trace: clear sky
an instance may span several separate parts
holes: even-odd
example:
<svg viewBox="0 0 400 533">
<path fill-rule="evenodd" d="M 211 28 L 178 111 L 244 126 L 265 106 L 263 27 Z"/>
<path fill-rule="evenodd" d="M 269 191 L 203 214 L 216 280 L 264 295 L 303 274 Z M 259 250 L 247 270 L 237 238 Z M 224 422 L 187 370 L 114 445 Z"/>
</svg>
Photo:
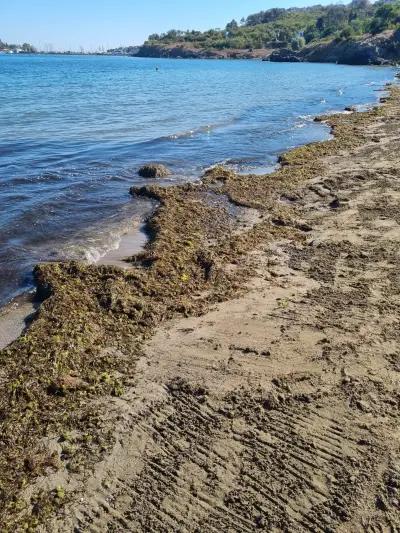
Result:
<svg viewBox="0 0 400 533">
<path fill-rule="evenodd" d="M 29 42 L 42 49 L 51 44 L 54 49 L 59 50 L 78 50 L 81 45 L 87 50 L 95 50 L 101 45 L 107 48 L 132 44 L 141 44 L 150 33 L 159 33 L 172 28 L 179 29 L 197 29 L 202 30 L 214 27 L 224 27 L 227 22 L 233 18 L 239 19 L 255 12 L 273 7 L 295 7 L 317 4 L 339 3 L 334 0 L 159 0 L 0 0 L 0 38 L 7 42 L 14 43 Z"/>
</svg>

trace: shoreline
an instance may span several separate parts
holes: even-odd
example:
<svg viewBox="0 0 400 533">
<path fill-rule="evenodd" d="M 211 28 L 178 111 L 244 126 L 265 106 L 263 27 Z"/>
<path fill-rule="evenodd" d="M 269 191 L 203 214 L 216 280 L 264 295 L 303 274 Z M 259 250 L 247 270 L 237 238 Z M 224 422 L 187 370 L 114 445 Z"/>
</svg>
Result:
<svg viewBox="0 0 400 533">
<path fill-rule="evenodd" d="M 65 500 L 55 486 L 55 478 L 48 470 L 61 471 L 64 485 L 87 490 L 81 468 L 88 474 L 113 453 L 119 438 L 128 438 L 121 424 L 116 426 L 121 435 L 108 435 L 109 426 L 102 423 L 106 412 L 112 427 L 120 415 L 118 398 L 132 402 L 132 425 L 139 414 L 129 395 L 135 394 L 133 385 L 147 364 L 142 340 L 148 339 L 168 321 L 203 315 L 213 306 L 247 297 L 250 282 L 265 263 L 271 266 L 261 275 L 267 286 L 281 277 L 279 257 L 274 271 L 272 255 L 262 256 L 260 250 L 287 241 L 304 252 L 299 256 L 297 269 L 307 258 L 306 251 L 310 249 L 310 235 L 315 229 L 299 217 L 310 214 L 302 206 L 299 190 L 310 185 L 325 171 L 326 158 L 343 158 L 343 151 L 355 153 L 368 143 L 378 147 L 377 133 L 372 139 L 368 129 L 386 118 L 391 120 L 400 107 L 400 90 L 393 85 L 383 106 L 361 113 L 341 114 L 323 117 L 331 126 L 335 137 L 331 140 L 299 147 L 281 156 L 281 168 L 267 176 L 239 176 L 222 168 L 213 168 L 201 181 L 164 189 L 156 186 L 132 188 L 132 194 L 156 199 L 161 203 L 147 224 L 152 237 L 129 271 L 124 272 L 109 266 L 86 266 L 75 263 L 39 265 L 36 274 L 40 289 L 49 296 L 43 304 L 40 319 L 34 323 L 25 339 L 4 353 L 3 363 L 8 382 L 16 384 L 12 398 L 1 391 L 1 402 L 9 417 L 3 426 L 8 439 L 2 460 L 4 465 L 11 465 L 10 445 L 36 450 L 36 444 L 43 436 L 43 426 L 49 438 L 58 439 L 62 427 L 74 432 L 73 452 L 62 452 L 56 468 L 46 455 L 36 456 L 34 466 L 24 473 L 24 479 L 31 485 L 36 514 L 32 515 L 32 498 L 22 513 L 24 523 L 38 524 L 42 520 L 53 520 L 53 531 L 67 530 L 55 516 L 60 513 L 68 528 L 74 521 L 74 501 Z M 209 409 L 216 403 L 218 409 L 230 409 L 228 419 L 241 426 L 242 391 L 228 408 L 228 396 L 223 400 L 199 386 L 173 380 L 166 382 L 160 400 L 166 395 L 167 406 L 193 425 L 214 416 Z M 239 227 L 224 206 L 222 199 L 258 214 L 244 227 Z M 27 457 L 23 452 L 13 464 L 2 484 L 6 487 L 18 487 Z M 87 422 L 83 428 L 75 416 L 65 421 L 65 411 L 91 409 L 90 446 L 83 437 L 87 432 Z M 327 212 L 335 214 L 336 206 L 346 205 L 347 199 L 335 197 L 335 191 L 327 193 L 320 186 L 316 195 L 329 201 Z M 22 519 L 7 497 L 3 508 L 9 525 Z M 257 524 L 258 517 L 241 517 L 239 501 L 232 501 L 231 505 L 241 520 L 239 527 Z M 290 390 L 283 387 L 281 408 L 303 400 L 290 397 Z M 233 358 L 241 358 L 256 348 L 238 345 Z M 20 413 L 26 412 L 28 400 L 35 417 L 21 418 Z M 289 306 L 286 293 L 282 293 L 280 308 L 284 310 Z M 193 409 L 179 413 L 181 403 L 193 405 Z M 47 476 L 35 487 L 35 480 L 45 472 Z M 156 395 L 160 382 L 155 380 L 152 389 Z M 46 492 L 39 498 L 33 494 L 44 488 Z M 355 503 L 349 500 L 348 509 L 352 514 Z M 317 273 L 325 268 L 325 263 L 316 265 Z M 29 399 L 23 393 L 29 381 Z M 117 493 L 111 479 L 110 493 Z M 144 506 L 143 520 L 150 516 Z M 196 412 L 200 412 L 199 419 L 192 419 Z M 307 403 L 315 402 L 311 393 Z M 29 366 L 25 366 L 24 357 L 28 357 Z M 278 506 L 279 517 L 285 512 Z M 163 337 L 161 347 L 169 342 Z M 341 520 L 334 513 L 332 521 Z M 255 415 L 242 411 L 249 418 Z M 100 528 L 106 523 L 96 521 Z M 267 439 L 270 446 L 275 442 Z"/>
<path fill-rule="evenodd" d="M 114 266 L 124 269 L 129 268 L 129 258 L 142 252 L 147 244 L 149 239 L 146 233 L 146 222 L 138 222 L 133 224 L 132 223 L 132 228 L 122 234 L 116 248 L 110 250 L 103 255 L 99 260 L 95 262 L 96 265 L 109 266 Z"/>
<path fill-rule="evenodd" d="M 21 336 L 27 330 L 34 319 L 36 313 L 40 307 L 40 303 L 36 297 L 36 288 L 32 287 L 30 290 L 22 293 L 0 308 L 0 351 L 6 348 Z M 117 246 L 107 252 L 95 262 L 93 264 L 101 266 L 108 266 L 125 269 L 129 268 L 129 257 L 141 253 L 148 241 L 148 237 L 145 231 L 145 222 L 132 223 L 132 228 L 122 234 Z"/>
<path fill-rule="evenodd" d="M 4 329 L 3 336 L 3 341 L 0 336 L 0 350 L 6 347 L 19 337 L 25 331 L 25 327 L 23 319 L 29 316 L 33 310 L 29 305 L 25 304 L 20 308 L 19 302 L 29 298 L 29 294 L 37 289 L 33 286 L 18 295 L 0 308 L 0 329 Z M 94 262 L 95 265 L 108 266 L 126 269 L 129 268 L 129 263 L 126 259 L 142 252 L 148 240 L 146 233 L 146 223 L 137 222 L 139 226 L 122 234 L 121 239 L 116 249 L 111 249 Z M 382 87 L 374 90 L 377 94 L 375 102 L 356 105 L 354 110 L 361 112 L 380 105 L 380 101 L 382 97 L 387 91 L 387 85 L 383 85 Z M 276 163 L 265 172 L 265 167 L 260 167 L 264 172 L 258 169 L 253 172 L 239 172 L 233 169 L 230 170 L 242 176 L 253 175 L 260 175 L 272 174 L 279 170 L 280 160 L 280 155 L 276 154 Z M 338 113 L 350 113 L 353 111 L 343 110 L 331 110 L 327 116 L 334 115 Z M 226 165 L 223 163 L 211 165 L 210 169 Z M 313 122 L 318 122 L 318 116 L 315 116 Z M 200 175 L 195 182 L 202 181 Z M 177 186 L 174 183 L 171 187 Z M 65 262 L 70 261 L 66 258 Z M 6 345 L 6 338 L 8 341 Z M 87 262 L 82 260 L 83 263 Z"/>
<path fill-rule="evenodd" d="M 0 309 L 0 351 L 8 346 L 15 340 L 29 327 L 29 323 L 33 320 L 39 305 L 35 300 L 35 295 L 31 292 L 27 292 L 13 299 L 11 302 Z"/>
</svg>

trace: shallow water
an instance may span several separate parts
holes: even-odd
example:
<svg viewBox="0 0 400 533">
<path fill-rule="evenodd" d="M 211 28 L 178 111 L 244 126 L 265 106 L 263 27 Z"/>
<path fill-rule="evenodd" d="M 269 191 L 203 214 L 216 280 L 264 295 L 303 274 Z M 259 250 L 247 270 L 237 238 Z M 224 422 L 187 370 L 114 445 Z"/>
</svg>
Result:
<svg viewBox="0 0 400 533">
<path fill-rule="evenodd" d="M 206 167 L 219 162 L 225 162 L 240 171 L 262 172 L 273 167 L 278 153 L 293 146 L 327 137 L 329 133 L 325 127 L 312 122 L 312 116 L 353 105 L 376 102 L 378 88 L 393 78 L 393 69 L 314 64 L 280 64 L 255 61 L 171 60 L 139 59 L 119 57 L 43 56 L 0 56 L 0 304 L 5 302 L 28 286 L 33 265 L 39 261 L 60 259 L 68 257 L 96 260 L 115 246 L 124 231 L 148 208 L 148 204 L 130 198 L 128 191 L 132 184 L 145 182 L 135 174 L 143 162 L 158 161 L 170 166 L 174 174 L 170 182 L 197 178 Z"/>
</svg>

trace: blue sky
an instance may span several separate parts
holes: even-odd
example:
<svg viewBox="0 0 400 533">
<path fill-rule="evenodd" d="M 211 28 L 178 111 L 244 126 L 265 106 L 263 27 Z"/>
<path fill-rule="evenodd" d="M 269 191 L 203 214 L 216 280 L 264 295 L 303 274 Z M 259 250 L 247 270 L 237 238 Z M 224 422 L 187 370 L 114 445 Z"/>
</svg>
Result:
<svg viewBox="0 0 400 533">
<path fill-rule="evenodd" d="M 213 27 L 222 27 L 233 18 L 239 19 L 243 16 L 273 7 L 284 7 L 336 3 L 334 0 L 246 0 L 171 0 L 0 0 L 0 38 L 8 42 L 30 42 L 43 49 L 48 43 L 58 50 L 69 49 L 78 50 L 80 46 L 92 51 L 102 44 L 105 48 L 131 44 L 141 44 L 150 33 L 165 31 L 172 28 L 181 29 L 207 29 Z"/>
</svg>

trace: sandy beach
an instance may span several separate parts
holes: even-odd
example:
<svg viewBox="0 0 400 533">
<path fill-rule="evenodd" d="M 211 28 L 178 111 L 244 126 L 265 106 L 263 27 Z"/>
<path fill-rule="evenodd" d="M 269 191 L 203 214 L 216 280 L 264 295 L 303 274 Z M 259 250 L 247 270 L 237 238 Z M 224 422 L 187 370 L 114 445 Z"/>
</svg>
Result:
<svg viewBox="0 0 400 533">
<path fill-rule="evenodd" d="M 33 300 L 33 295 L 25 295 L 24 297 L 18 298 L 10 304 L 0 310 L 0 350 L 3 349 L 10 344 L 22 334 L 29 324 L 29 320 L 35 314 L 36 306 Z"/>
<path fill-rule="evenodd" d="M 122 268 L 129 268 L 129 263 L 126 259 L 142 252 L 148 240 L 143 223 L 132 224 L 132 229 L 122 235 L 120 240 L 116 248 L 106 253 L 96 264 L 103 265 L 115 266 Z"/>
<path fill-rule="evenodd" d="M 392 86 L 382 106 L 368 111 L 319 118 L 332 125 L 333 140 L 300 147 L 282 156 L 277 171 L 267 176 L 242 176 L 217 166 L 198 183 L 166 188 L 152 186 L 131 189 L 132 195 L 156 199 L 160 205 L 145 227 L 151 239 L 126 269 L 114 265 L 48 264 L 37 267 L 35 275 L 44 304 L 27 334 L 1 353 L 0 400 L 2 443 L 0 459 L 1 526 L 4 530 L 77 531 L 397 531 L 400 527 L 399 354 L 400 148 L 400 88 Z"/>
</svg>

